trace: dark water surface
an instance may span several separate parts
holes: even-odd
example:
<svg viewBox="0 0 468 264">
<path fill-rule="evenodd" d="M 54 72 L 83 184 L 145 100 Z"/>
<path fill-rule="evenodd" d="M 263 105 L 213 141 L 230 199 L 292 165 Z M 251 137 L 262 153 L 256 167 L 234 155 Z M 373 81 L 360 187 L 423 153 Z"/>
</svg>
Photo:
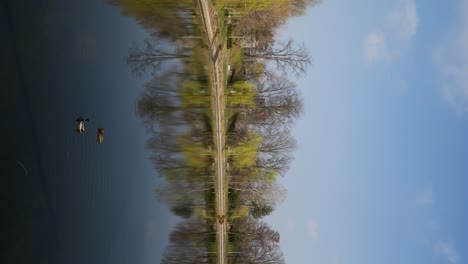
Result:
<svg viewBox="0 0 468 264">
<path fill-rule="evenodd" d="M 146 134 L 135 112 L 135 103 L 142 90 L 142 81 L 132 77 L 124 59 L 132 42 L 141 42 L 146 34 L 131 20 L 120 15 L 117 9 L 97 0 L 50 0 L 0 0 L 0 72 L 2 80 L 0 94 L 2 121 L 0 126 L 1 184 L 1 263 L 157 263 L 166 244 L 170 219 L 166 209 L 156 203 L 153 191 L 158 181 L 145 149 Z M 85 134 L 80 135 L 74 132 L 77 116 L 89 117 Z M 104 144 L 100 145 L 95 142 L 98 127 L 105 128 Z"/>
</svg>

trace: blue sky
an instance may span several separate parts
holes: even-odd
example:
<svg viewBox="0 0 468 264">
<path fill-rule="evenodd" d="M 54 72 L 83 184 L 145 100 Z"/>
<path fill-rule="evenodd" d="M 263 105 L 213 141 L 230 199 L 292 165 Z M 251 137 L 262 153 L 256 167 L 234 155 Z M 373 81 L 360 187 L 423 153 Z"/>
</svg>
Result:
<svg viewBox="0 0 468 264">
<path fill-rule="evenodd" d="M 420 1 L 412 0 L 382 1 L 363 0 L 359 1 L 323 0 L 322 4 L 309 10 L 306 16 L 293 19 L 279 32 L 280 38 L 292 38 L 298 42 L 304 42 L 311 52 L 313 63 L 307 76 L 297 81 L 305 101 L 305 113 L 295 126 L 294 134 L 299 144 L 289 175 L 282 180 L 288 191 L 288 198 L 267 221 L 281 233 L 281 245 L 288 263 L 365 263 L 463 263 L 468 249 L 468 236 L 465 187 L 468 181 L 465 175 L 468 168 L 468 1 Z"/>
</svg>

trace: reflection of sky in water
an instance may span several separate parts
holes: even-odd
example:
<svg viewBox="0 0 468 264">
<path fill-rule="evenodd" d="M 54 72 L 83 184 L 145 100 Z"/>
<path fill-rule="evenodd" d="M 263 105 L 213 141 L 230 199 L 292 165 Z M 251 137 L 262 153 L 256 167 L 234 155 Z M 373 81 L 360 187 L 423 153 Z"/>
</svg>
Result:
<svg viewBox="0 0 468 264">
<path fill-rule="evenodd" d="M 1 228 L 18 236 L 7 241 L 10 246 L 2 246 L 11 256 L 14 252 L 29 253 L 29 257 L 44 263 L 71 263 L 153 263 L 158 261 L 166 243 L 170 218 L 162 207 L 157 204 L 154 198 L 154 189 L 158 181 L 145 149 L 146 136 L 140 120 L 135 114 L 135 103 L 142 89 L 143 80 L 137 80 L 131 76 L 125 57 L 132 42 L 141 42 L 146 35 L 131 19 L 120 16 L 118 9 L 95 0 L 75 1 L 8 0 L 0 8 L 2 50 L 9 51 L 1 62 L 1 73 L 9 89 L 2 89 L 2 109 L 12 114 L 6 118 L 11 127 L 2 126 L 2 145 L 6 147 L 0 152 L 6 165 L 2 169 L 2 175 L 7 175 L 3 189 L 10 206 L 6 214 L 31 229 L 16 232 L 15 226 L 7 221 Z M 74 132 L 76 116 L 90 117 L 85 135 L 78 135 Z M 96 144 L 97 127 L 105 127 L 104 145 Z M 60 248 L 53 247 L 54 229 Z M 18 166 L 17 159 L 23 164 L 28 173 Z M 22 246 L 23 250 L 14 249 L 27 240 Z M 23 263 L 30 263 L 31 259 L 24 258 Z M 29 109 L 23 98 L 29 101 Z M 26 220 L 29 216 L 36 222 Z"/>
</svg>

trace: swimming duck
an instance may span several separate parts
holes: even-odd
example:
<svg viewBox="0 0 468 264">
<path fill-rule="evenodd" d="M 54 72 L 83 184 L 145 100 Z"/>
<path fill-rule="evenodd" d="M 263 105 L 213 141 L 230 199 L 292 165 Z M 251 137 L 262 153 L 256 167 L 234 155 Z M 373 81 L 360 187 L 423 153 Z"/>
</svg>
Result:
<svg viewBox="0 0 468 264">
<path fill-rule="evenodd" d="M 88 118 L 84 119 L 81 117 L 80 117 L 75 121 L 77 121 L 77 125 L 76 129 L 77 133 L 83 133 L 85 130 L 85 122 L 88 122 L 89 120 Z"/>
</svg>

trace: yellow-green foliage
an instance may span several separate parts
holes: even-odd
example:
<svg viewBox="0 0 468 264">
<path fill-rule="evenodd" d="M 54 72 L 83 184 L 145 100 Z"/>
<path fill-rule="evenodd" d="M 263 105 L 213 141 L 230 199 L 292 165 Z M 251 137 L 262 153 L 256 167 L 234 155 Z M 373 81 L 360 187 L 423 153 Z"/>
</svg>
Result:
<svg viewBox="0 0 468 264">
<path fill-rule="evenodd" d="M 163 174 L 167 182 L 172 183 L 179 182 L 196 183 L 203 182 L 202 178 L 198 177 L 200 174 L 204 169 L 204 168 L 200 169 L 198 165 L 197 168 L 187 166 L 182 168 L 172 167 L 164 169 L 164 173 Z M 201 161 L 204 162 L 206 161 Z"/>
<path fill-rule="evenodd" d="M 194 1 L 192 0 L 107 0 L 121 7 L 122 9 L 122 14 L 133 18 L 151 34 L 155 33 L 161 36 L 168 37 L 179 36 L 184 33 L 184 26 L 180 11 L 183 9 L 191 9 L 195 8 Z"/>
<path fill-rule="evenodd" d="M 239 206 L 233 210 L 232 214 L 230 215 L 230 219 L 231 221 L 237 219 L 241 218 L 245 218 L 248 217 L 249 213 L 249 206 L 243 205 L 241 206 Z"/>
<path fill-rule="evenodd" d="M 185 72 L 189 74 L 192 74 L 201 76 L 206 77 L 205 71 L 203 65 L 205 65 L 207 61 L 208 59 L 209 61 L 209 54 L 206 46 L 202 45 L 194 47 L 190 58 L 190 62 L 185 68 Z"/>
<path fill-rule="evenodd" d="M 253 65 L 252 70 L 255 74 L 260 74 L 264 72 L 265 70 L 265 64 L 262 62 L 258 62 Z"/>
<path fill-rule="evenodd" d="M 194 213 L 196 217 L 202 219 L 206 219 L 207 217 L 206 211 L 205 208 L 197 207 L 195 208 L 194 209 Z"/>
<path fill-rule="evenodd" d="M 189 0 L 176 0 L 178 1 L 170 0 L 119 0 L 115 1 L 123 8 L 123 14 L 133 16 L 138 19 L 142 17 L 149 16 L 155 18 L 161 18 L 161 16 L 168 17 L 172 14 L 176 14 L 177 10 L 177 6 L 187 5 L 191 4 Z M 159 16 L 154 16 L 157 14 Z"/>
<path fill-rule="evenodd" d="M 273 168 L 261 168 L 253 166 L 254 167 L 243 167 L 241 168 L 237 167 L 235 168 L 241 169 L 242 173 L 246 175 L 248 175 L 246 179 L 246 180 L 251 181 L 255 181 L 269 183 L 273 183 L 276 181 L 277 175 L 277 171 Z M 237 164 L 233 164 L 234 167 Z M 242 169 L 246 169 L 243 172 Z"/>
<path fill-rule="evenodd" d="M 227 252 L 235 252 L 237 248 L 236 246 L 237 246 L 236 244 L 232 243 L 227 243 Z"/>
<path fill-rule="evenodd" d="M 204 146 L 203 142 L 190 140 L 190 135 L 186 134 L 178 137 L 178 143 L 180 144 L 182 152 L 186 159 L 186 166 L 190 167 L 194 169 L 202 169 L 207 167 L 208 163 L 207 154 L 208 154 L 206 146 Z"/>
<path fill-rule="evenodd" d="M 267 10 L 287 5 L 291 3 L 291 0 L 220 0 L 222 6 L 229 8 L 234 8 L 240 11 L 247 12 Z"/>
<path fill-rule="evenodd" d="M 251 108 L 255 108 L 255 104 L 254 97 L 256 93 L 256 91 L 253 84 L 246 81 L 238 81 L 228 88 L 229 98 L 228 96 L 227 102 L 229 107 L 240 106 L 238 105 L 245 106 Z"/>
<path fill-rule="evenodd" d="M 164 174 L 166 181 L 170 182 L 174 182 L 179 181 L 181 180 L 180 173 L 176 173 L 178 172 L 173 168 L 167 168 L 169 169 L 165 169 Z"/>
<path fill-rule="evenodd" d="M 232 68 L 239 69 L 243 67 L 242 63 L 243 55 L 243 50 L 238 46 L 233 46 L 231 49 L 230 55 L 230 59 L 229 60 L 232 67 Z"/>
<path fill-rule="evenodd" d="M 182 83 L 179 93 L 181 95 L 182 107 L 200 106 L 201 107 L 210 107 L 210 97 L 208 91 L 207 85 L 197 81 L 189 81 Z"/>
<path fill-rule="evenodd" d="M 247 168 L 255 165 L 256 157 L 258 153 L 258 147 L 260 144 L 262 139 L 261 136 L 250 133 L 249 140 L 241 142 L 237 145 L 233 147 L 231 152 L 233 161 L 233 166 L 240 169 Z"/>
<path fill-rule="evenodd" d="M 275 182 L 276 180 L 277 175 L 277 171 L 275 169 L 271 168 L 266 168 L 268 169 L 263 169 L 263 178 L 266 182 L 271 183 Z"/>
</svg>

